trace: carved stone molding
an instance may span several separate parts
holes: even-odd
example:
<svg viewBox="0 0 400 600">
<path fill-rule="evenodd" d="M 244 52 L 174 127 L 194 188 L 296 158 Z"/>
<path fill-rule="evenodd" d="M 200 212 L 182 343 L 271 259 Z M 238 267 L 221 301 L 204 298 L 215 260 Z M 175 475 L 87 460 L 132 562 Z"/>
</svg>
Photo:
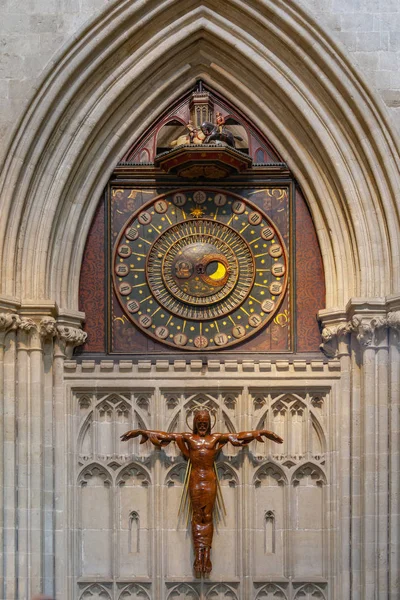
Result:
<svg viewBox="0 0 400 600">
<path fill-rule="evenodd" d="M 29 333 L 37 329 L 37 326 L 33 319 L 28 318 L 24 318 L 19 321 L 18 325 L 18 329 L 27 333 Z"/>
<path fill-rule="evenodd" d="M 6 333 L 9 331 L 17 329 L 21 321 L 20 317 L 14 313 L 0 313 L 0 333 Z"/>
<path fill-rule="evenodd" d="M 44 317 L 38 322 L 31 318 L 25 317 L 21 317 L 16 313 L 0 313 L 0 336 L 5 336 L 9 331 L 18 330 L 30 334 L 38 334 L 44 343 L 56 338 L 62 347 L 62 352 L 70 359 L 72 355 L 73 349 L 86 341 L 87 334 L 77 327 L 59 325 L 54 317 Z"/>
<path fill-rule="evenodd" d="M 396 313 L 389 313 L 385 316 L 382 315 L 370 317 L 363 315 L 355 315 L 347 322 L 332 326 L 324 327 L 321 334 L 322 340 L 320 347 L 321 351 L 330 358 L 336 358 L 339 354 L 339 343 L 346 340 L 348 334 L 354 333 L 358 343 L 364 349 L 368 347 L 377 345 L 379 342 L 379 337 L 386 328 L 393 328 L 400 332 L 400 311 Z M 346 341 L 349 343 L 350 339 Z"/>
<path fill-rule="evenodd" d="M 39 326 L 39 331 L 41 336 L 43 340 L 49 340 L 53 338 L 57 335 L 57 329 L 56 320 L 51 317 L 46 317 L 41 320 Z"/>
<path fill-rule="evenodd" d="M 366 319 L 360 316 L 356 315 L 351 318 L 350 327 L 352 332 L 356 333 L 357 340 L 363 347 L 369 346 L 377 342 L 376 337 L 379 331 L 388 326 L 388 322 L 387 317 L 380 316 L 370 319 Z"/>
<path fill-rule="evenodd" d="M 388 327 L 393 330 L 396 334 L 398 347 L 400 348 L 400 311 L 392 311 L 394 312 L 389 312 L 387 318 Z"/>
<path fill-rule="evenodd" d="M 63 347 L 63 351 L 67 358 L 71 358 L 74 348 L 78 346 L 83 344 L 86 340 L 88 334 L 79 329 L 71 326 L 57 325 L 57 338 Z"/>
</svg>

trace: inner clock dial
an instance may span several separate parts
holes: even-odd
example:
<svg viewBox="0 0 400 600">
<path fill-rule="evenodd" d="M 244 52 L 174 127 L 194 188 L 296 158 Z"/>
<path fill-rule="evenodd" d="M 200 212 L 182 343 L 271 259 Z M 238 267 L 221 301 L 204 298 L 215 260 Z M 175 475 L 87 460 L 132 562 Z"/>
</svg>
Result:
<svg viewBox="0 0 400 600">
<path fill-rule="evenodd" d="M 163 306 L 176 315 L 202 320 L 214 318 L 218 315 L 227 314 L 236 308 L 250 292 L 254 277 L 254 264 L 251 251 L 247 243 L 232 228 L 208 219 L 199 219 L 188 223 L 180 223 L 166 230 L 154 243 L 150 249 L 146 265 L 146 273 L 149 286 L 153 294 Z M 192 307 L 202 307 L 201 313 L 194 311 Z M 215 305 L 211 310 L 209 305 Z"/>
</svg>

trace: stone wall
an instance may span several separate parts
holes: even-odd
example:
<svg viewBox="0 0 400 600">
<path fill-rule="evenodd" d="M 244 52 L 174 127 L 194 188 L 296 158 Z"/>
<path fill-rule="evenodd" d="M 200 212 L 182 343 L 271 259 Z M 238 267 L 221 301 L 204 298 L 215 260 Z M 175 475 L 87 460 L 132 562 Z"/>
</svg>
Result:
<svg viewBox="0 0 400 600">
<path fill-rule="evenodd" d="M 253 425 L 264 408 L 277 409 L 289 440 L 300 445 L 303 426 L 328 454 L 325 468 L 317 454 L 305 458 L 310 465 L 300 474 L 299 452 L 278 457 L 246 454 L 246 462 L 226 478 L 229 508 L 243 520 L 234 532 L 220 528 L 232 547 L 233 537 L 242 549 L 219 567 L 224 576 L 199 591 L 210 598 L 236 598 L 243 588 L 243 599 L 397 600 L 399 596 L 399 303 L 400 279 L 398 192 L 400 185 L 398 139 L 390 114 L 396 118 L 397 87 L 392 60 L 397 60 L 395 2 L 307 2 L 307 13 L 294 1 L 189 0 L 184 3 L 156 0 L 105 2 L 27 1 L 24 5 L 3 1 L 1 42 L 8 47 L 1 58 L 3 109 L 0 119 L 4 154 L 10 144 L 1 178 L 0 366 L 2 498 L 0 579 L 5 600 L 24 600 L 41 591 L 57 595 L 57 600 L 151 597 L 148 585 L 156 585 L 154 598 L 198 598 L 196 582 L 184 580 L 177 561 L 164 562 L 164 542 L 156 538 L 154 518 L 161 518 L 162 493 L 173 503 L 181 481 L 179 470 L 168 480 L 168 458 L 146 467 L 134 447 L 133 462 L 119 455 L 117 429 L 141 401 L 137 412 L 145 422 L 163 425 L 156 412 L 178 400 L 177 409 L 190 402 L 188 380 L 197 394 L 205 394 L 242 429 Z M 326 273 L 327 307 L 320 313 L 325 353 L 330 357 L 256 360 L 156 361 L 70 361 L 73 346 L 85 341 L 79 328 L 85 316 L 78 312 L 78 283 L 84 245 L 100 194 L 122 153 L 159 114 L 200 76 L 221 92 L 269 136 L 300 182 L 315 222 Z M 127 554 L 140 554 L 140 540 L 149 552 L 156 571 L 149 582 L 149 556 L 137 561 L 143 582 L 127 578 Z M 302 542 L 328 552 L 309 564 L 300 550 Z M 140 490 L 138 505 L 121 513 L 123 486 L 130 499 Z M 275 558 L 261 564 L 251 553 L 272 553 L 275 526 Z M 156 517 L 146 513 L 146 490 L 152 489 Z M 167 505 L 167 535 L 173 535 L 174 507 Z M 259 492 L 253 523 L 246 509 Z M 359 32 L 352 33 L 357 20 L 346 12 L 353 6 L 360 18 Z M 119 560 L 113 552 L 112 535 L 122 543 Z M 110 550 L 96 558 L 96 538 Z M 279 534 L 285 541 L 284 560 L 278 549 Z M 166 489 L 143 485 L 147 478 Z M 94 438 L 85 428 L 92 417 Z M 316 523 L 307 511 L 309 497 Z M 98 498 L 102 508 L 89 509 Z M 284 411 L 295 419 L 284 422 Z M 97 528 L 103 514 L 105 527 Z M 183 544 L 183 529 L 176 534 Z"/>
<path fill-rule="evenodd" d="M 122 3 L 118 1 L 100 0 L 32 0 L 22 3 L 11 0 L 3 0 L 1 7 L 0 40 L 2 51 L 0 61 L 0 96 L 2 107 L 0 118 L 0 134 L 2 141 L 2 157 L 17 123 L 39 86 L 45 73 L 51 68 L 51 64 L 66 45 L 70 44 L 88 22 L 94 20 L 103 10 Z M 359 72 L 365 79 L 365 84 L 379 93 L 400 132 L 400 3 L 396 0 L 299 0 L 299 4 L 325 28 L 333 40 L 343 45 L 349 59 L 356 65 Z"/>
</svg>

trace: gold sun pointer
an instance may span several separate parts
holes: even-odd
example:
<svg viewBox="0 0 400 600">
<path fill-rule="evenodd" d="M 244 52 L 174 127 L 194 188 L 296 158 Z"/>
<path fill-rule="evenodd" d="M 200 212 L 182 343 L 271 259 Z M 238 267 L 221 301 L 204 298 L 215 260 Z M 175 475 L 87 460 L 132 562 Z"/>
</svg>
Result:
<svg viewBox="0 0 400 600">
<path fill-rule="evenodd" d="M 203 216 L 205 212 L 202 208 L 198 207 L 191 209 L 190 215 L 196 218 L 202 217 Z"/>
</svg>

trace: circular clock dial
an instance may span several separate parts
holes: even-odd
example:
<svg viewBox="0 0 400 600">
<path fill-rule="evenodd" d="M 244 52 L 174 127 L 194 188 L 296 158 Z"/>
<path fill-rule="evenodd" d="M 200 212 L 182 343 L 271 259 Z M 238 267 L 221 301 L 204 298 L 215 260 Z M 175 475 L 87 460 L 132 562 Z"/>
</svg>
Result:
<svg viewBox="0 0 400 600">
<path fill-rule="evenodd" d="M 149 202 L 131 217 L 122 230 L 115 244 L 113 274 L 115 292 L 123 309 L 131 321 L 148 335 L 173 347 L 188 350 L 222 349 L 241 342 L 267 325 L 277 310 L 284 296 L 287 283 L 288 260 L 284 243 L 276 227 L 260 209 L 247 200 L 229 192 L 217 190 L 194 189 L 165 194 Z"/>
</svg>

